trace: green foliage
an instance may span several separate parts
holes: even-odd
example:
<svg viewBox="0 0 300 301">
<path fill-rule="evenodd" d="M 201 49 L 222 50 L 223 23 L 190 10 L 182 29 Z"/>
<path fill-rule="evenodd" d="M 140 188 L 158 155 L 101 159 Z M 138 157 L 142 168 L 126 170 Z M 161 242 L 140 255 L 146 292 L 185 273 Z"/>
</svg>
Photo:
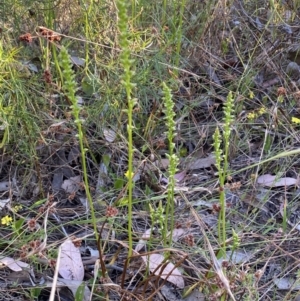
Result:
<svg viewBox="0 0 300 301">
<path fill-rule="evenodd" d="M 44 105 L 39 103 L 33 95 L 32 88 L 39 88 L 36 82 L 32 83 L 30 71 L 26 66 L 17 60 L 20 50 L 7 44 L 3 38 L 0 42 L 0 105 L 0 149 L 5 147 L 8 151 L 11 146 L 20 151 L 19 153 L 32 159 L 36 157 L 35 145 L 40 128 L 39 129 L 40 122 L 36 113 Z"/>
<path fill-rule="evenodd" d="M 77 289 L 75 295 L 75 301 L 80 301 L 84 300 L 85 284 L 86 283 L 82 283 Z"/>
<path fill-rule="evenodd" d="M 0 10 L 2 16 L 0 50 L 0 155 L 13 158 L 18 172 L 25 169 L 30 175 L 27 180 L 30 184 L 32 177 L 39 178 L 38 188 L 42 191 L 53 175 L 47 161 L 59 149 L 68 149 L 78 143 L 80 147 L 84 186 L 92 216 L 92 221 L 86 215 L 69 223 L 88 227 L 92 224 L 97 238 L 103 214 L 102 209 L 113 203 L 118 207 L 121 218 L 109 219 L 105 226 L 117 236 L 121 230 L 123 238 L 128 234 L 129 246 L 128 257 L 132 257 L 134 244 L 133 230 L 140 239 L 139 221 L 135 223 L 135 217 L 140 213 L 152 229 L 157 226 L 163 235 L 156 240 L 151 230 L 147 250 L 156 252 L 159 247 L 178 247 L 189 253 L 191 263 L 194 255 L 206 256 L 207 250 L 201 239 L 193 240 L 194 233 L 173 244 L 172 237 L 175 221 L 174 199 L 184 200 L 192 213 L 192 203 L 199 194 L 202 202 L 213 201 L 215 187 L 219 184 L 218 241 L 214 239 L 215 232 L 211 228 L 207 233 L 214 249 L 221 245 L 218 257 L 224 257 L 229 248 L 233 253 L 244 246 L 239 233 L 234 231 L 231 221 L 232 215 L 242 216 L 243 221 L 236 220 L 235 226 L 254 233 L 258 228 L 252 214 L 261 213 L 259 208 L 248 208 L 249 216 L 234 208 L 226 209 L 225 189 L 243 172 L 255 168 L 263 174 L 268 166 L 276 165 L 275 172 L 291 168 L 280 164 L 288 158 L 298 162 L 299 94 L 284 78 L 284 72 L 274 72 L 280 81 L 267 81 L 268 73 L 282 52 L 281 30 L 297 29 L 286 18 L 295 19 L 299 1 L 294 1 L 288 11 L 285 3 L 278 1 L 267 1 L 268 12 L 257 9 L 257 3 L 249 1 L 239 2 L 249 12 L 248 7 L 256 7 L 249 14 L 258 28 L 263 24 L 264 28 L 253 32 L 248 27 L 249 19 L 230 20 L 230 8 L 236 4 L 216 0 L 202 1 L 127 1 L 123 0 L 111 1 L 22 1 L 6 0 Z M 41 237 L 43 230 L 27 235 L 27 217 L 46 204 L 45 193 L 41 192 L 26 209 L 25 218 L 3 211 L 3 231 L 7 231 L 1 251 L 13 253 L 22 244 Z M 223 272 L 232 286 L 241 285 L 237 290 L 245 292 L 239 299 L 258 299 L 260 291 L 252 271 L 241 273 L 240 266 L 231 267 Z M 197 174 L 189 166 L 200 150 L 202 155 L 210 152 L 212 138 L 218 176 L 211 172 L 200 182 L 187 182 Z M 290 202 L 287 192 L 278 224 L 278 213 L 260 228 L 262 235 L 274 235 L 274 229 L 280 225 L 288 236 Z M 211 291 L 225 300 L 224 286 L 214 283 L 217 267 L 206 274 L 208 281 L 201 281 L 201 289 Z M 228 165 L 234 154 L 254 157 L 261 151 L 259 162 L 236 170 Z M 38 34 L 37 26 L 45 26 L 62 33 L 61 40 L 54 42 Z M 175 177 L 178 166 L 188 171 L 182 191 L 178 191 Z M 70 131 L 66 136 L 51 131 L 51 137 L 44 134 L 61 121 Z M 246 195 L 255 183 L 245 174 L 241 193 L 233 191 L 237 196 Z M 100 271 L 89 284 L 95 285 L 94 297 L 109 299 L 107 292 L 98 293 Z M 264 63 L 261 57 L 268 57 L 268 67 L 260 84 L 255 81 Z M 96 177 L 100 162 L 105 165 L 103 184 L 99 189 Z M 28 32 L 34 36 L 33 42 L 28 44 L 18 41 L 18 34 Z M 85 65 L 76 66 L 70 59 L 70 55 L 84 58 Z M 113 129 L 116 135 L 111 141 L 103 133 L 106 128 Z M 155 164 L 166 157 L 169 161 L 167 170 Z M 280 95 L 274 96 L 273 89 L 279 83 L 283 85 Z M 97 205 L 98 212 L 94 207 L 91 192 L 95 186 Z M 178 222 L 182 228 L 189 228 L 190 220 L 183 219 Z M 45 70 L 51 72 L 51 81 L 45 83 L 43 76 Z M 31 72 L 26 61 L 33 62 L 38 71 Z M 60 228 L 49 221 L 51 235 Z M 36 188 L 17 184 L 31 193 Z M 187 98 L 180 92 L 187 82 Z M 13 192 L 12 202 L 23 198 Z M 167 188 L 158 180 L 167 177 Z M 32 300 L 40 291 L 30 290 Z M 282 112 L 294 114 L 290 121 Z M 79 288 L 75 300 L 83 299 Z M 224 101 L 227 91 L 239 91 L 235 96 L 230 92 Z M 103 255 L 109 242 L 103 241 Z M 199 286 L 200 281 L 196 280 L 192 288 Z M 78 105 L 78 96 L 82 97 L 83 103 Z M 141 177 L 136 183 L 133 174 Z M 71 102 L 71 117 L 67 100 Z M 53 248 L 47 253 L 56 255 Z M 236 10 L 245 15 L 239 6 Z M 274 253 L 272 258 L 282 258 Z M 269 242 L 268 237 L 259 241 Z M 271 87 L 264 87 L 271 82 Z"/>
<path fill-rule="evenodd" d="M 155 226 L 153 225 L 158 225 L 162 232 L 166 234 L 167 230 L 165 227 L 165 220 L 167 219 L 166 217 L 165 210 L 162 204 L 162 201 L 160 201 L 158 207 L 154 209 L 151 204 L 149 204 L 150 214 L 152 228 Z"/>
<path fill-rule="evenodd" d="M 168 170 L 169 174 L 168 179 L 168 193 L 166 209 L 166 216 L 163 234 L 163 238 L 165 246 L 171 246 L 172 242 L 172 232 L 174 228 L 174 199 L 175 179 L 174 177 L 176 173 L 179 160 L 178 156 L 174 152 L 175 145 L 173 141 L 175 137 L 175 119 L 174 121 L 175 116 L 174 107 L 175 105 L 172 99 L 171 91 L 165 83 L 163 83 L 164 104 L 165 108 L 164 109 L 167 128 L 167 136 L 169 147 L 168 146 L 169 153 L 166 155 L 169 160 L 169 165 Z M 167 242 L 168 218 L 169 216 L 171 219 L 170 228 L 170 232 L 169 237 Z"/>
<path fill-rule="evenodd" d="M 89 202 L 92 218 L 96 239 L 98 239 L 98 235 L 96 219 L 94 207 L 89 185 L 87 169 L 86 164 L 86 157 L 85 157 L 87 150 L 84 146 L 84 136 L 82 126 L 82 122 L 83 122 L 80 118 L 80 114 L 81 108 L 77 101 L 75 94 L 77 88 L 77 84 L 75 80 L 74 72 L 72 69 L 72 65 L 67 51 L 63 46 L 60 52 L 59 59 L 63 72 L 62 71 L 64 85 L 63 88 L 65 92 L 67 97 L 68 97 L 72 104 L 71 108 L 75 119 L 74 121 L 77 126 L 78 134 L 77 134 L 79 141 L 80 148 L 81 154 L 81 159 L 84 179 L 85 191 Z"/>
<path fill-rule="evenodd" d="M 132 234 L 132 202 L 133 180 L 131 175 L 134 175 L 133 168 L 133 109 L 136 103 L 135 99 L 132 96 L 132 90 L 135 86 L 132 82 L 132 78 L 134 74 L 132 68 L 134 61 L 130 58 L 131 56 L 128 39 L 129 35 L 127 10 L 128 6 L 128 1 L 124 0 L 117 0 L 118 12 L 118 26 L 120 33 L 119 39 L 121 48 L 121 52 L 120 59 L 122 66 L 123 70 L 122 81 L 121 83 L 125 90 L 128 104 L 128 108 L 124 111 L 127 113 L 128 121 L 127 125 L 128 139 L 128 169 L 127 173 L 131 176 L 128 177 L 128 226 L 129 248 L 128 257 L 132 256 L 133 245 Z"/>
<path fill-rule="evenodd" d="M 219 184 L 219 189 L 220 211 L 219 215 L 218 228 L 219 240 L 222 246 L 222 257 L 225 253 L 226 244 L 226 204 L 225 187 L 224 187 L 226 179 L 230 176 L 229 171 L 229 150 L 231 127 L 233 122 L 234 104 L 234 100 L 231 90 L 228 94 L 224 107 L 224 122 L 222 136 L 221 135 L 218 126 L 216 129 L 213 136 L 214 146 L 214 150 L 216 161 L 216 166 L 218 170 Z M 224 151 L 222 151 L 221 145 L 222 141 Z"/>
</svg>

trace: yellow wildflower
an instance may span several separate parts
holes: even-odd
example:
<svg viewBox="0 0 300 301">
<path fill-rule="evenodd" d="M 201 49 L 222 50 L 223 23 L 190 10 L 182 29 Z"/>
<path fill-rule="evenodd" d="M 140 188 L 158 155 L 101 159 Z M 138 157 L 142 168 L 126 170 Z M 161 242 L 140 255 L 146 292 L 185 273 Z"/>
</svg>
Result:
<svg viewBox="0 0 300 301">
<path fill-rule="evenodd" d="M 249 98 L 252 99 L 253 99 L 255 95 L 254 94 L 252 90 L 249 92 Z"/>
<path fill-rule="evenodd" d="M 300 119 L 295 117 L 294 118 L 293 116 L 291 121 L 296 124 L 300 124 Z"/>
<path fill-rule="evenodd" d="M 22 205 L 16 205 L 13 207 L 13 211 L 16 212 L 20 211 L 22 209 Z"/>
<path fill-rule="evenodd" d="M 254 112 L 250 112 L 249 114 L 248 112 L 247 118 L 250 120 L 252 120 L 256 118 L 257 117 L 255 113 Z"/>
<path fill-rule="evenodd" d="M 283 95 L 279 95 L 277 99 L 279 103 L 282 103 L 284 100 L 284 96 Z"/>
<path fill-rule="evenodd" d="M 260 115 L 264 115 L 262 114 L 266 113 L 266 109 L 263 107 L 261 107 L 258 112 L 259 114 Z"/>
<path fill-rule="evenodd" d="M 127 179 L 129 179 L 130 178 L 129 171 L 128 169 L 125 174 L 124 174 Z M 132 173 L 131 178 L 134 176 L 134 173 Z"/>
<path fill-rule="evenodd" d="M 7 215 L 8 216 L 3 217 L 1 220 L 1 224 L 3 225 L 7 225 L 7 226 L 11 224 L 12 220 L 12 217 L 11 217 Z"/>
</svg>

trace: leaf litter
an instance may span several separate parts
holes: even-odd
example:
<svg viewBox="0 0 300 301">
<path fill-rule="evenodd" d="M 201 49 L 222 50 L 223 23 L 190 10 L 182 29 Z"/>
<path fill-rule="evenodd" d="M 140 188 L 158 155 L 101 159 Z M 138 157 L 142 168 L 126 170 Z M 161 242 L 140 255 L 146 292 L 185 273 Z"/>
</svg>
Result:
<svg viewBox="0 0 300 301">
<path fill-rule="evenodd" d="M 264 174 L 266 175 L 262 175 L 257 178 L 257 182 L 260 186 L 261 185 L 269 187 L 278 187 L 295 185 L 299 186 L 299 179 L 295 179 L 290 177 L 286 177 L 278 178 L 277 176 L 273 176 L 269 174 Z"/>
<path fill-rule="evenodd" d="M 141 256 L 141 257 L 146 265 L 149 266 L 150 271 L 154 273 L 156 275 L 163 279 L 165 279 L 181 289 L 183 289 L 185 285 L 183 277 L 180 271 L 176 268 L 174 264 L 167 261 L 165 264 L 165 258 L 163 255 L 154 253 L 147 256 Z"/>
<path fill-rule="evenodd" d="M 82 300 L 86 301 L 90 299 L 91 293 L 88 287 L 83 283 L 84 275 L 84 268 L 79 248 L 75 246 L 75 242 L 70 239 L 65 240 L 59 248 L 59 252 L 60 256 L 58 260 L 59 263 L 58 268 L 58 272 L 63 279 L 58 279 L 59 283 L 63 283 L 72 291 L 74 296 L 75 296 L 78 290 L 82 284 L 84 285 L 83 296 Z M 65 281 L 70 280 L 72 281 Z"/>
</svg>

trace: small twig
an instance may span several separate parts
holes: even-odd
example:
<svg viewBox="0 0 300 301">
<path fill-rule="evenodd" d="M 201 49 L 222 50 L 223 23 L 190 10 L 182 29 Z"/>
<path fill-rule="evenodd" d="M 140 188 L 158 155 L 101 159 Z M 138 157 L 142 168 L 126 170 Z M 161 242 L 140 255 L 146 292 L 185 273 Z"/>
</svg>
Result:
<svg viewBox="0 0 300 301">
<path fill-rule="evenodd" d="M 102 273 L 102 277 L 106 277 L 107 273 L 107 271 L 103 258 L 101 246 L 101 237 L 104 226 L 107 220 L 107 218 L 106 218 L 102 225 L 101 229 L 100 230 L 97 242 L 97 248 L 99 253 L 99 257 Z"/>
<path fill-rule="evenodd" d="M 57 254 L 57 259 L 55 271 L 53 279 L 51 291 L 49 299 L 49 301 L 54 301 L 55 297 L 55 292 L 58 279 L 59 268 L 60 264 L 61 254 L 61 248 L 59 248 L 58 255 Z"/>
</svg>

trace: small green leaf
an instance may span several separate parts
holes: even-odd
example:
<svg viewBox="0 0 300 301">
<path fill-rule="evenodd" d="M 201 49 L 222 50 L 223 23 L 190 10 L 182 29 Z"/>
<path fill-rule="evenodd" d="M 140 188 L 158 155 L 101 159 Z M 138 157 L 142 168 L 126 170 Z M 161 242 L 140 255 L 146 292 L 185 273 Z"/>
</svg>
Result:
<svg viewBox="0 0 300 301">
<path fill-rule="evenodd" d="M 114 188 L 117 189 L 122 189 L 125 183 L 124 179 L 118 178 L 114 181 Z"/>
<path fill-rule="evenodd" d="M 25 219 L 21 218 L 18 220 L 17 220 L 13 223 L 12 224 L 12 228 L 14 231 L 14 233 L 20 235 L 22 231 L 22 226 L 24 225 Z"/>
<path fill-rule="evenodd" d="M 142 147 L 142 153 L 144 153 L 148 148 L 147 144 L 144 144 Z"/>
<path fill-rule="evenodd" d="M 34 203 L 30 208 L 31 209 L 35 209 L 33 208 L 39 207 L 43 204 L 46 203 L 47 199 L 41 199 L 43 200 L 39 200 Z"/>
<path fill-rule="evenodd" d="M 83 92 L 88 96 L 92 96 L 93 93 L 95 93 L 95 87 L 91 78 L 87 77 L 84 77 L 81 83 L 81 87 Z"/>
<path fill-rule="evenodd" d="M 32 288 L 30 291 L 30 296 L 33 298 L 31 299 L 36 299 L 38 298 L 40 294 L 42 289 L 40 288 L 39 288 L 35 287 L 37 288 Z"/>
<path fill-rule="evenodd" d="M 77 289 L 75 296 L 75 301 L 82 301 L 84 299 L 85 283 L 81 283 L 81 284 Z"/>
<path fill-rule="evenodd" d="M 106 168 L 108 168 L 109 164 L 110 164 L 110 160 L 111 156 L 107 154 L 104 154 L 102 157 L 102 161 Z"/>
<path fill-rule="evenodd" d="M 185 147 L 181 147 L 179 153 L 180 157 L 186 157 L 188 152 L 187 148 Z"/>
<path fill-rule="evenodd" d="M 149 186 L 147 185 L 146 184 L 145 190 L 145 194 L 146 196 L 150 196 L 153 192 Z"/>
<path fill-rule="evenodd" d="M 120 201 L 119 199 L 116 205 L 117 207 L 126 206 L 128 205 L 128 197 L 123 197 L 125 198 L 121 198 Z"/>
</svg>

